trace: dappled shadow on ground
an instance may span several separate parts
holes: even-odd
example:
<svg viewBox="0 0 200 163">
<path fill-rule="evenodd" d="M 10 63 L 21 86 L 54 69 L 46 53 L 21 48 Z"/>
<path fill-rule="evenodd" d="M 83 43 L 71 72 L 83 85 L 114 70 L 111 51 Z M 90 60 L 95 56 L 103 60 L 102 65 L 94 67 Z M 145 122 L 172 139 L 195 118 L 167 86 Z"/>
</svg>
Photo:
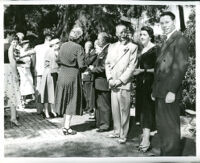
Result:
<svg viewBox="0 0 200 163">
<path fill-rule="evenodd" d="M 7 115 L 5 118 L 5 133 L 4 133 L 6 142 L 10 137 L 14 143 L 17 138 L 25 138 L 31 141 L 21 142 L 16 145 L 11 143 L 5 144 L 5 156 L 8 157 L 139 157 L 150 156 L 152 152 L 143 154 L 137 151 L 137 147 L 140 141 L 139 136 L 141 133 L 141 127 L 135 125 L 134 117 L 131 117 L 127 143 L 122 145 L 117 143 L 116 139 L 111 139 L 106 137 L 106 132 L 101 134 L 94 131 L 95 121 L 91 121 L 87 120 L 88 117 L 83 118 L 80 122 L 71 127 L 81 133 L 71 137 L 62 135 L 60 130 L 61 122 L 58 118 L 51 120 L 44 119 L 42 116 L 38 115 L 34 112 L 25 112 L 21 111 L 20 116 L 19 122 L 23 125 L 20 127 L 16 127 L 10 128 L 9 123 L 8 125 L 9 118 Z M 182 144 L 183 156 L 195 156 L 196 152 L 195 141 L 185 138 L 184 137 Z M 156 135 L 151 138 L 151 142 L 153 149 L 159 150 L 159 137 L 157 133 Z M 39 138 L 36 142 L 32 142 L 35 138 Z M 39 139 L 43 137 L 46 139 Z M 51 129 L 57 129 L 53 131 Z"/>
<path fill-rule="evenodd" d="M 107 144 L 100 142 L 95 142 L 95 140 L 90 141 L 87 139 L 78 142 L 76 141 L 58 142 L 48 143 L 30 147 L 30 145 L 25 147 L 23 146 L 18 146 L 18 150 L 16 151 L 17 150 L 9 151 L 11 152 L 5 154 L 5 157 L 57 157 L 143 157 L 148 155 L 138 152 L 136 148 L 134 148 L 131 144 L 121 145 L 117 144 L 117 146 L 115 143 L 107 145 Z"/>
<path fill-rule="evenodd" d="M 6 139 L 13 138 L 20 138 L 25 137 L 29 138 L 40 137 L 41 135 L 40 131 L 47 129 L 54 129 L 58 128 L 58 125 L 48 120 L 43 118 L 42 116 L 35 113 L 34 112 L 26 113 L 22 111 L 20 111 L 19 114 L 19 120 L 18 120 L 21 125 L 20 127 L 16 126 L 10 125 L 10 118 L 9 116 L 5 116 L 4 119 L 4 136 Z"/>
<path fill-rule="evenodd" d="M 84 123 L 75 125 L 73 125 L 70 127 L 78 132 L 83 132 L 87 131 L 92 130 L 95 128 L 95 121 L 85 121 Z"/>
</svg>

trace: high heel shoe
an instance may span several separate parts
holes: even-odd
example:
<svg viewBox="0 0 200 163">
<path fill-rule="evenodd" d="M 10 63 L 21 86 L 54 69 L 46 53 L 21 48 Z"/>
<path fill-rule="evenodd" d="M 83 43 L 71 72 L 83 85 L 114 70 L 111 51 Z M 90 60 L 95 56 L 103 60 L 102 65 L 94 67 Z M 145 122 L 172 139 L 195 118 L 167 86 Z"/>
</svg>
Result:
<svg viewBox="0 0 200 163">
<path fill-rule="evenodd" d="M 143 135 L 142 133 L 139 137 L 139 145 L 135 147 L 139 150 L 141 148 L 142 146 L 141 142 L 142 144 Z"/>
<path fill-rule="evenodd" d="M 51 116 L 47 115 L 43 112 L 41 114 L 44 119 L 49 119 L 50 117 Z"/>
<path fill-rule="evenodd" d="M 17 127 L 21 126 L 17 120 L 10 120 L 10 127 L 16 126 Z"/>
<path fill-rule="evenodd" d="M 52 112 L 49 113 L 50 117 L 55 118 L 57 117 L 57 114 Z"/>
<path fill-rule="evenodd" d="M 141 152 L 145 153 L 151 150 L 151 145 L 150 144 L 146 146 L 141 146 L 138 150 Z"/>
<path fill-rule="evenodd" d="M 64 135 L 73 135 L 77 134 L 77 132 L 71 129 L 72 128 L 66 129 L 67 128 L 62 128 L 62 131 Z"/>
<path fill-rule="evenodd" d="M 140 150 L 143 146 L 141 144 L 137 146 L 136 147 L 139 152 Z"/>
</svg>

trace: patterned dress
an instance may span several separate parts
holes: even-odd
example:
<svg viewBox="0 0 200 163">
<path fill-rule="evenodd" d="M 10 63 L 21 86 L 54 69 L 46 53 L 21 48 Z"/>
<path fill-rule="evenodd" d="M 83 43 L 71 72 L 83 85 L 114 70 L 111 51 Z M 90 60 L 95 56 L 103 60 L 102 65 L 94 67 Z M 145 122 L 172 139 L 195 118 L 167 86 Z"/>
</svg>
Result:
<svg viewBox="0 0 200 163">
<path fill-rule="evenodd" d="M 4 107 L 16 107 L 20 105 L 21 103 L 21 99 L 20 101 L 21 96 L 19 86 L 19 82 L 20 81 L 16 80 L 16 73 L 17 71 L 9 64 L 11 63 L 4 63 Z M 12 49 L 9 49 L 10 54 L 11 53 L 13 52 Z"/>
</svg>

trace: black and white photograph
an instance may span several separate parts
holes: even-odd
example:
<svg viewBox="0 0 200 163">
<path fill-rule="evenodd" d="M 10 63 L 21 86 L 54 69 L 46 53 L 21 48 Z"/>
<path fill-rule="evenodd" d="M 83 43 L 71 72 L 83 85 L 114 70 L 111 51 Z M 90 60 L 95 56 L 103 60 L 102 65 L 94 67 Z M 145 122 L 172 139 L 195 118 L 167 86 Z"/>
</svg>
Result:
<svg viewBox="0 0 200 163">
<path fill-rule="evenodd" d="M 91 4 L 71 4 L 65 3 L 51 4 L 37 4 L 34 0 L 32 4 L 2 3 L 3 7 L 3 44 L 4 54 L 3 61 L 3 87 L 4 109 L 2 113 L 3 125 L 4 158 L 64 158 L 88 158 L 97 158 L 93 161 L 103 158 L 113 159 L 122 158 L 143 160 L 159 159 L 167 162 L 174 158 L 178 162 L 178 158 L 183 161 L 198 161 L 197 130 L 199 124 L 196 121 L 197 92 L 196 87 L 196 45 L 197 16 L 200 3 L 190 2 L 191 3 L 153 1 L 146 3 L 125 3 L 99 4 L 95 2 Z"/>
</svg>

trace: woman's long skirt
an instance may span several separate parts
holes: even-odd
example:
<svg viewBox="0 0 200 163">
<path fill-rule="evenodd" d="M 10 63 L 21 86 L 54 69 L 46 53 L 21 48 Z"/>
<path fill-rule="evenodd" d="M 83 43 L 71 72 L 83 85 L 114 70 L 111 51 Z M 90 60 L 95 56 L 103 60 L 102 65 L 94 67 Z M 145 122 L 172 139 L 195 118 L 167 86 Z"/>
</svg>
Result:
<svg viewBox="0 0 200 163">
<path fill-rule="evenodd" d="M 80 73 L 78 68 L 68 67 L 62 66 L 58 76 L 58 79 L 55 94 L 55 112 L 62 116 L 63 114 L 72 115 L 82 115 L 82 97 L 81 78 Z"/>
<path fill-rule="evenodd" d="M 4 64 L 4 107 L 16 107 L 21 105 L 21 101 L 20 98 L 21 98 L 19 86 L 19 81 L 16 81 L 15 79 L 15 75 L 13 71 L 12 73 L 12 69 L 9 64 Z"/>
<path fill-rule="evenodd" d="M 30 67 L 17 66 L 19 67 L 17 67 L 20 77 L 20 92 L 22 96 L 30 95 L 35 93 L 34 90 L 33 82 L 33 78 L 30 70 Z"/>
</svg>

